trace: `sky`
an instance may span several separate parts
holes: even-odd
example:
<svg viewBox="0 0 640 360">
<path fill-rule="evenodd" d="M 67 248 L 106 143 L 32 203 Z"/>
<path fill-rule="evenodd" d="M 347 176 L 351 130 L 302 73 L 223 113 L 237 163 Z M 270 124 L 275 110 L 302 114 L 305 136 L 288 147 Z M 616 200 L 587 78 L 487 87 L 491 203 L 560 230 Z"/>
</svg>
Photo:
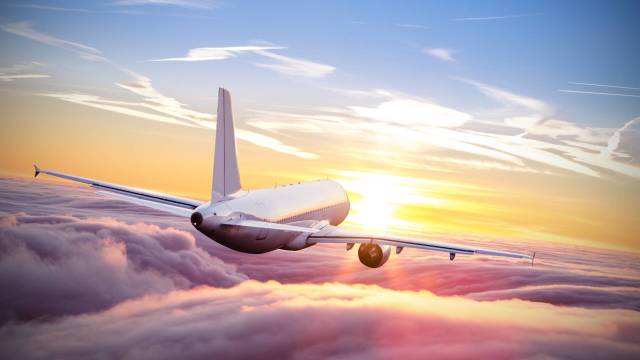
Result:
<svg viewBox="0 0 640 360">
<path fill-rule="evenodd" d="M 420 358 L 425 352 L 443 358 L 637 358 L 640 351 L 640 260 L 640 94 L 638 1 L 564 1 L 361 1 L 262 2 L 189 0 L 33 1 L 0 1 L 0 295 L 0 357 L 211 358 L 335 358 Z M 298 252 L 278 251 L 261 255 L 238 254 L 201 235 L 184 219 L 103 197 L 83 187 L 40 176 L 34 181 L 32 165 L 85 177 L 204 200 L 210 194 L 217 95 L 220 86 L 231 90 L 242 185 L 252 189 L 321 178 L 333 178 L 346 188 L 352 205 L 344 227 L 524 253 L 536 252 L 536 266 L 517 260 L 461 255 L 451 262 L 446 255 L 407 249 L 379 269 L 368 269 L 340 245 L 319 245 Z"/>
<path fill-rule="evenodd" d="M 354 204 L 349 222 L 355 227 L 415 235 L 465 234 L 530 239 L 638 251 L 640 204 L 639 136 L 640 78 L 636 60 L 640 54 L 636 2 L 446 2 L 283 2 L 274 4 L 261 2 L 169 1 L 104 1 L 2 2 L 0 20 L 1 172 L 21 176 L 30 174 L 33 162 L 42 167 L 123 184 L 204 199 L 210 187 L 217 87 L 228 87 L 233 97 L 243 186 L 250 188 L 325 177 L 343 182 Z"/>
</svg>

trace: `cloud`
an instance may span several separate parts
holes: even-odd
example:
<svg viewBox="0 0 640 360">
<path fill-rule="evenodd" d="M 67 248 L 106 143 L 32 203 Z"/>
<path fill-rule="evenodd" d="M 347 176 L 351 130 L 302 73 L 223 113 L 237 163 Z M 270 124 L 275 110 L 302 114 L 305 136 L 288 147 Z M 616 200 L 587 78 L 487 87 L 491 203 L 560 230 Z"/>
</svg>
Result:
<svg viewBox="0 0 640 360">
<path fill-rule="evenodd" d="M 17 74 L 11 75 L 1 74 L 0 72 L 0 81 L 10 82 L 15 80 L 24 79 L 46 78 L 48 78 L 51 76 L 44 74 Z"/>
<path fill-rule="evenodd" d="M 0 357 L 81 357 L 164 358 L 234 357 L 315 358 L 404 358 L 435 351 L 443 358 L 488 357 L 546 358 L 601 357 L 637 358 L 640 327 L 637 255 L 539 242 L 524 243 L 507 239 L 491 240 L 493 248 L 523 251 L 534 243 L 540 257 L 535 267 L 507 259 L 462 256 L 451 262 L 443 254 L 407 249 L 376 271 L 361 267 L 353 252 L 345 252 L 342 246 L 316 246 L 300 252 L 275 252 L 258 256 L 232 252 L 180 227 L 191 228 L 188 221 L 122 202 L 98 198 L 86 188 L 4 178 L 0 180 L 0 214 L 23 209 L 31 214 L 0 215 L 0 314 L 13 314 L 13 320 L 1 326 Z M 487 238 L 461 237 L 457 242 L 486 246 Z M 400 180 L 406 187 L 417 181 L 436 188 L 438 181 L 409 178 Z M 484 194 L 484 190 L 470 186 L 468 192 Z M 145 219 L 158 224 L 140 223 Z"/>
<path fill-rule="evenodd" d="M 122 303 L 106 311 L 88 315 L 68 317 L 48 323 L 7 324 L 0 349 L 0 353 L 22 358 L 31 358 L 44 354 L 49 357 L 82 357 L 93 356 L 164 359 L 179 356 L 183 358 L 220 357 L 229 359 L 267 356 L 277 358 L 405 358 L 438 350 L 439 358 L 484 358 L 509 357 L 528 358 L 591 357 L 595 354 L 617 358 L 633 358 L 640 349 L 637 344 L 640 325 L 636 312 L 625 310 L 599 310 L 561 307 L 522 301 L 483 302 L 453 297 L 441 298 L 429 292 L 396 291 L 373 286 L 328 283 L 319 285 L 247 281 L 232 288 L 220 289 L 206 286 L 159 295 L 152 295 Z"/>
<path fill-rule="evenodd" d="M 409 125 L 421 125 L 439 127 L 459 127 L 471 119 L 470 115 L 466 113 L 425 101 L 403 98 L 398 98 L 380 103 L 377 107 L 370 107 L 352 106 L 350 108 L 356 116 L 363 117 L 386 122 Z"/>
<path fill-rule="evenodd" d="M 455 78 L 473 86 L 484 94 L 500 103 L 502 107 L 489 113 L 495 119 L 479 121 L 476 115 L 466 113 L 425 100 L 385 90 L 365 91 L 345 90 L 344 94 L 358 100 L 375 104 L 370 106 L 354 105 L 338 108 L 316 109 L 297 112 L 267 111 L 255 111 L 246 124 L 268 131 L 283 133 L 329 133 L 345 145 L 352 157 L 366 159 L 374 158 L 390 166 L 417 169 L 429 167 L 425 152 L 433 152 L 435 148 L 453 151 L 443 157 L 455 159 L 450 165 L 442 166 L 440 171 L 458 171 L 462 167 L 488 169 L 505 171 L 551 173 L 548 167 L 594 177 L 602 177 L 601 169 L 633 177 L 640 178 L 640 168 L 634 164 L 617 161 L 616 158 L 629 158 L 628 153 L 617 150 L 610 159 L 599 155 L 616 129 L 580 127 L 572 122 L 553 118 L 553 107 L 543 101 L 472 80 Z M 372 149 L 394 148 L 392 152 L 386 151 L 378 156 L 371 156 Z M 341 153 L 347 152 L 343 146 Z M 440 153 L 435 158 L 443 158 Z"/>
<path fill-rule="evenodd" d="M 473 17 L 464 17 L 450 19 L 453 21 L 483 21 L 500 20 L 518 18 L 542 15 L 541 13 L 532 13 L 528 14 L 519 14 L 505 15 L 495 16 Z"/>
<path fill-rule="evenodd" d="M 179 7 L 189 8 L 196 9 L 212 9 L 218 7 L 218 2 L 209 0 L 119 0 L 114 2 L 115 5 L 128 6 L 153 5 L 169 5 Z"/>
<path fill-rule="evenodd" d="M 449 62 L 454 62 L 455 60 L 453 56 L 454 53 L 458 52 L 458 51 L 450 49 L 444 48 L 430 48 L 428 49 L 424 49 L 423 52 L 437 59 Z"/>
<path fill-rule="evenodd" d="M 286 49 L 285 47 L 275 46 L 267 46 L 248 45 L 244 46 L 221 47 L 209 48 L 201 48 L 191 49 L 185 57 L 178 57 L 150 60 L 149 61 L 169 62 L 174 61 L 189 61 L 187 62 L 202 61 L 221 60 L 231 58 L 243 53 L 253 53 L 274 61 L 270 63 L 255 63 L 256 66 L 269 69 L 285 75 L 307 77 L 315 78 L 324 77 L 334 72 L 335 67 L 328 65 L 318 63 L 307 60 L 289 57 L 274 53 L 267 50 L 273 50 Z"/>
<path fill-rule="evenodd" d="M 591 86 L 600 87 L 615 88 L 619 89 L 636 90 L 640 90 L 640 88 L 636 87 L 621 86 L 617 85 L 597 84 L 593 83 L 573 82 L 568 82 L 569 84 L 578 85 Z"/>
<path fill-rule="evenodd" d="M 98 61 L 106 61 L 106 59 L 100 55 L 100 51 L 92 47 L 76 42 L 66 40 L 49 35 L 38 31 L 32 28 L 31 23 L 24 21 L 22 22 L 11 23 L 0 26 L 1 29 L 7 32 L 33 40 L 42 43 L 74 52 L 87 60 Z"/>
<path fill-rule="evenodd" d="M 273 63 L 258 63 L 257 66 L 269 69 L 286 75 L 295 76 L 299 76 L 317 78 L 326 76 L 334 72 L 335 67 L 306 60 L 284 56 L 267 51 L 258 51 L 258 54 L 273 60 Z"/>
<path fill-rule="evenodd" d="M 151 60 L 150 61 L 156 62 L 179 61 L 191 62 L 198 61 L 206 61 L 227 59 L 238 55 L 245 52 L 251 52 L 255 53 L 259 51 L 267 50 L 284 49 L 283 47 L 271 46 L 260 46 L 249 45 L 245 46 L 220 47 L 214 48 L 198 48 L 189 50 L 189 51 L 185 57 L 170 58 Z"/>
<path fill-rule="evenodd" d="M 43 43 L 73 51 L 85 59 L 92 61 L 100 61 L 131 77 L 131 80 L 118 82 L 114 85 L 143 98 L 138 101 L 128 101 L 106 98 L 101 96 L 71 92 L 37 93 L 36 95 L 46 96 L 68 102 L 139 118 L 175 125 L 216 129 L 212 121 L 215 116 L 187 108 L 184 104 L 171 97 L 166 96 L 153 87 L 150 79 L 115 63 L 100 55 L 100 51 L 92 47 L 58 38 L 33 30 L 29 23 L 23 22 L 2 26 L 3 30 Z M 278 140 L 265 135 L 239 129 L 238 133 L 243 134 L 239 138 L 253 143 L 258 146 L 307 159 L 312 159 L 318 157 L 316 155 L 285 144 Z M 245 50 L 230 50 L 226 49 L 230 53 Z M 208 56 L 213 56 L 210 51 Z M 199 54 L 203 52 L 195 52 Z"/>
<path fill-rule="evenodd" d="M 417 29 L 425 29 L 428 27 L 421 25 L 417 24 L 413 24 L 401 23 L 400 24 L 396 24 L 396 26 L 404 28 Z"/>
<path fill-rule="evenodd" d="M 72 216 L 50 215 L 29 215 L 19 214 L 0 216 L 0 287 L 5 295 L 0 300 L 0 323 L 5 323 L 9 320 L 28 320 L 89 312 L 105 309 L 121 301 L 146 294 L 164 292 L 206 284 L 221 286 L 231 286 L 247 278 L 236 272 L 235 268 L 220 261 L 196 246 L 193 235 L 180 230 L 139 223 L 129 224 L 106 218 L 92 218 L 84 219 Z"/>
<path fill-rule="evenodd" d="M 507 105 L 515 105 L 534 112 L 538 114 L 546 115 L 552 111 L 551 107 L 543 101 L 530 97 L 518 94 L 473 80 L 462 78 L 453 77 L 453 79 L 467 83 L 472 85 L 482 92 L 485 95 L 495 100 Z"/>
<path fill-rule="evenodd" d="M 88 13 L 96 13 L 97 11 L 87 9 L 75 8 L 71 8 L 55 6 L 42 5 L 38 4 L 7 4 L 7 6 L 32 9 L 43 10 L 58 11 L 65 12 Z"/>
<path fill-rule="evenodd" d="M 581 94 L 598 95 L 612 96 L 625 97 L 640 98 L 640 95 L 632 94 L 617 93 L 601 92 L 588 91 L 572 90 L 561 89 L 557 90 L 560 92 L 569 93 Z"/>
<path fill-rule="evenodd" d="M 621 139 L 621 134 L 626 130 L 631 127 L 635 124 L 640 123 L 640 117 L 636 117 L 625 123 L 622 127 L 616 130 L 607 142 L 607 146 L 601 151 L 601 155 L 605 157 L 610 158 L 614 152 L 618 149 Z"/>
<path fill-rule="evenodd" d="M 45 74 L 32 73 L 37 68 L 44 66 L 40 63 L 36 62 L 32 62 L 27 64 L 17 64 L 7 67 L 0 67 L 0 81 L 9 82 L 16 80 L 23 79 L 48 78 L 51 76 Z"/>
</svg>

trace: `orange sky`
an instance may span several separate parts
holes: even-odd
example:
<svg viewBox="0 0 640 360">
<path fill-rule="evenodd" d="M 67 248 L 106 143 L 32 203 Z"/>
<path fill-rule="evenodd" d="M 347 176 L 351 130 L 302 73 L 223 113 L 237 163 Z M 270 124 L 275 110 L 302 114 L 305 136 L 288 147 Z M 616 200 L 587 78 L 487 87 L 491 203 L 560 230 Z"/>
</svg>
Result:
<svg viewBox="0 0 640 360">
<path fill-rule="evenodd" d="M 246 141 L 238 141 L 242 182 L 246 188 L 266 187 L 293 181 L 327 177 L 341 181 L 350 194 L 353 209 L 346 225 L 414 235 L 482 235 L 590 245 L 638 251 L 640 227 L 637 217 L 640 212 L 640 190 L 636 179 L 611 173 L 597 178 L 542 166 L 539 172 L 460 168 L 446 162 L 423 162 L 431 168 L 413 169 L 392 164 L 404 161 L 402 149 L 397 147 L 393 139 L 361 138 L 360 144 L 346 143 L 349 137 L 308 136 L 303 138 L 285 137 L 287 143 L 319 155 L 314 159 L 305 159 L 260 147 Z M 211 185 L 213 130 L 162 124 L 41 97 L 3 91 L 0 101 L 2 128 L 0 135 L 0 167 L 4 173 L 31 175 L 33 162 L 42 167 L 127 185 L 205 199 Z M 246 127 L 243 108 L 235 110 L 238 127 Z M 425 151 L 425 156 L 450 156 L 435 147 L 432 153 Z M 365 153 L 369 149 L 376 155 L 366 158 L 357 153 L 358 149 Z M 207 110 L 214 113 L 215 102 Z"/>
</svg>

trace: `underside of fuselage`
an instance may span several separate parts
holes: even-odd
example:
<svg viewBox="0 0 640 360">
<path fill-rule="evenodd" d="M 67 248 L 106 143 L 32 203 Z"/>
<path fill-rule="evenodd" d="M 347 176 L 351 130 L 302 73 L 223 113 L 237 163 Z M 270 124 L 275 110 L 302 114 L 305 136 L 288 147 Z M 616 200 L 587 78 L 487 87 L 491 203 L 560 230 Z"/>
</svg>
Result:
<svg viewBox="0 0 640 360">
<path fill-rule="evenodd" d="M 348 214 L 350 206 L 346 192 L 337 182 L 322 180 L 241 193 L 237 197 L 216 203 L 208 203 L 198 208 L 197 213 L 203 216 L 196 228 L 205 235 L 224 246 L 240 252 L 256 254 L 268 252 L 279 249 L 290 250 L 299 250 L 314 245 L 306 241 L 309 234 L 287 231 L 231 226 L 223 224 L 233 219 L 251 219 L 307 227 L 327 225 L 337 225 L 343 222 Z"/>
</svg>

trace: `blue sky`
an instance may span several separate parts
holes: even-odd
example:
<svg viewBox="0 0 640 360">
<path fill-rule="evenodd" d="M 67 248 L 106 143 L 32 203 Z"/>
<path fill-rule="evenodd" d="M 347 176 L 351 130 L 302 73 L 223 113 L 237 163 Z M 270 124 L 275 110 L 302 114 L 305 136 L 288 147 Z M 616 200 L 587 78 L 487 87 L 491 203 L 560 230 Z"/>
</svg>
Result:
<svg viewBox="0 0 640 360">
<path fill-rule="evenodd" d="M 251 97 L 248 103 L 290 102 L 299 105 L 320 105 L 341 100 L 338 94 L 327 92 L 324 88 L 376 89 L 383 88 L 433 99 L 443 104 L 467 110 L 487 108 L 492 101 L 454 77 L 471 79 L 552 103 L 558 117 L 587 126 L 613 127 L 622 125 L 640 112 L 640 98 L 561 92 L 557 90 L 572 90 L 640 95 L 640 90 L 610 88 L 570 84 L 576 82 L 633 87 L 640 87 L 640 73 L 637 69 L 640 46 L 634 35 L 640 34 L 640 25 L 634 18 L 640 9 L 638 2 L 593 2 L 579 1 L 497 2 L 493 1 L 415 2 L 287 2 L 228 2 L 184 1 L 178 5 L 128 4 L 122 2 L 36 1 L 3 3 L 2 22 L 29 21 L 35 29 L 97 48 L 111 60 L 152 78 L 157 86 L 195 106 L 202 106 L 219 84 Z M 195 63 L 151 63 L 144 60 L 182 56 L 191 48 L 236 46 L 262 43 L 287 47 L 278 54 L 329 65 L 336 69 L 329 74 L 312 80 L 292 76 L 288 77 L 251 65 L 260 60 L 250 53 L 222 61 Z M 0 36 L 4 50 L 0 59 L 5 65 L 63 57 L 59 49 L 45 47 L 3 32 Z M 58 79 L 59 83 L 69 86 L 84 86 L 86 82 L 106 80 L 98 71 L 90 77 Z M 450 49 L 453 61 L 444 61 L 426 54 L 424 49 Z"/>
<path fill-rule="evenodd" d="M 376 165 L 389 171 L 423 169 L 466 173 L 467 168 L 554 175 L 557 170 L 598 178 L 616 174 L 640 179 L 638 136 L 640 121 L 640 73 L 636 67 L 640 46 L 636 38 L 640 28 L 634 17 L 639 7 L 635 2 L 401 2 L 219 2 L 204 0 L 116 0 L 91 3 L 66 1 L 3 3 L 0 30 L 0 89 L 37 108 L 66 107 L 50 111 L 64 119 L 82 119 L 94 126 L 94 133 L 82 136 L 104 143 L 99 122 L 111 124 L 114 116 L 126 116 L 121 128 L 175 134 L 175 129 L 152 128 L 153 123 L 212 130 L 218 85 L 232 91 L 239 139 L 260 148 L 308 160 L 386 160 Z M 49 124 L 63 136 L 78 124 Z M 9 105 L 7 120 L 26 108 Z M 371 154 L 370 149 L 385 150 L 379 157 Z M 139 120 L 150 120 L 141 130 Z M 330 138 L 335 147 L 321 141 Z"/>
</svg>

